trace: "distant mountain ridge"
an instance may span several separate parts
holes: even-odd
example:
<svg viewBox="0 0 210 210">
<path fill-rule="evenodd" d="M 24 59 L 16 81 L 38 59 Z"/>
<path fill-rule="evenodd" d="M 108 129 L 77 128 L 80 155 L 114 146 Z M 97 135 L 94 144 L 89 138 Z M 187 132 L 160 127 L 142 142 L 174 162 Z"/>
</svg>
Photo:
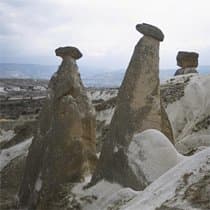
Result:
<svg viewBox="0 0 210 210">
<path fill-rule="evenodd" d="M 52 66 L 33 64 L 24 64 L 6 63 L 0 63 L 0 77 L 3 78 L 24 78 L 43 79 L 49 79 L 52 74 L 56 71 L 56 66 Z"/>
<path fill-rule="evenodd" d="M 54 65 L 50 65 L 28 64 L 24 64 L 4 63 L 0 63 L 0 78 L 19 78 L 24 79 L 22 78 L 43 79 L 50 79 L 54 72 L 57 70 L 58 66 Z M 81 76 L 86 86 L 91 87 L 116 87 L 120 85 L 124 75 L 125 70 L 121 69 L 112 71 L 107 71 L 104 69 L 99 69 L 87 67 L 85 67 L 84 66 L 80 68 Z M 165 80 L 169 78 L 174 75 L 175 71 L 179 67 L 172 69 L 164 69 L 160 70 L 160 78 L 161 80 Z M 210 74 L 210 66 L 200 66 L 199 65 L 198 70 L 200 74 Z"/>
</svg>

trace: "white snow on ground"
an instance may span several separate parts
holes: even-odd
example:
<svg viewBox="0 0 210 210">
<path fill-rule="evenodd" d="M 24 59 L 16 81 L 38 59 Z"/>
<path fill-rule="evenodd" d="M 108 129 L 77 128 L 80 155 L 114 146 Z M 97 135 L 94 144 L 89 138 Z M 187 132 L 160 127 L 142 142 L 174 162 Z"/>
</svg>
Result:
<svg viewBox="0 0 210 210">
<path fill-rule="evenodd" d="M 15 135 L 14 131 L 12 130 L 4 130 L 0 129 L 0 144 L 2 142 L 11 140 Z"/>
<path fill-rule="evenodd" d="M 176 197 L 174 204 L 181 205 L 182 209 L 195 209 L 193 208 L 189 208 L 189 203 L 185 200 L 180 200 L 183 194 L 187 187 L 196 182 L 200 180 L 203 176 L 209 172 L 210 168 L 210 147 L 200 152 L 181 162 L 177 165 L 168 171 L 156 180 L 151 184 L 135 198 L 131 201 L 127 203 L 125 207 L 120 209 L 127 210 L 154 210 L 162 205 L 166 201 L 172 198 Z M 190 179 L 184 184 L 180 185 L 180 183 L 183 179 L 183 175 L 189 175 Z M 177 187 L 181 187 L 181 193 L 176 194 Z"/>
<path fill-rule="evenodd" d="M 80 204 L 83 210 L 104 210 L 111 209 L 111 207 L 116 206 L 120 206 L 122 205 L 136 196 L 138 192 L 134 191 L 133 190 L 128 188 L 124 188 L 118 184 L 114 183 L 110 183 L 106 181 L 103 180 L 98 183 L 94 186 L 85 190 L 82 188 L 88 183 L 87 179 L 85 183 L 78 184 L 74 187 L 72 191 L 76 196 L 77 200 Z"/>
<path fill-rule="evenodd" d="M 185 157 L 178 153 L 168 138 L 163 134 L 159 131 L 154 129 L 149 129 L 135 135 L 134 136 L 129 146 L 128 151 L 128 157 L 129 165 L 136 175 L 136 177 L 141 177 L 143 172 L 145 177 L 148 182 L 152 182 L 168 170 L 173 167 L 178 163 L 185 158 Z"/>
<path fill-rule="evenodd" d="M 17 157 L 23 154 L 26 154 L 28 151 L 28 149 L 32 141 L 32 138 L 30 138 L 25 141 L 18 144 L 7 149 L 4 149 L 0 151 L 0 171 L 6 166 L 11 162 L 9 161 L 11 161 Z"/>
</svg>

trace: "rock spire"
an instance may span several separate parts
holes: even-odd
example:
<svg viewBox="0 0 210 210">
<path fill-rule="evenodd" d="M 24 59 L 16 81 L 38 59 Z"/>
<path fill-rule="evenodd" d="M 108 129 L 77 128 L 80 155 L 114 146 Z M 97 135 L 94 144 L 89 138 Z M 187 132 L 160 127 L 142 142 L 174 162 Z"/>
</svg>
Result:
<svg viewBox="0 0 210 210">
<path fill-rule="evenodd" d="M 160 99 L 159 74 L 159 44 L 164 38 L 164 36 L 160 29 L 148 24 L 137 24 L 136 29 L 140 32 L 144 34 L 144 35 L 136 45 L 118 94 L 116 108 L 112 118 L 109 131 L 105 139 L 101 154 L 96 171 L 93 176 L 91 184 L 93 184 L 99 180 L 104 178 L 111 182 L 114 181 L 119 183 L 127 187 L 131 187 L 135 189 L 142 189 L 148 184 L 142 172 L 142 177 L 137 178 L 130 168 L 128 162 L 127 153 L 129 145 L 134 135 L 150 128 L 156 129 L 161 131 L 166 129 L 173 136 L 171 128 L 165 129 L 163 125 L 163 118 L 167 121 L 168 119 L 166 113 L 162 111 Z"/>
<path fill-rule="evenodd" d="M 25 171 L 19 193 L 20 208 L 26 207 L 29 209 L 51 209 L 47 200 L 53 200 L 62 185 L 66 183 L 80 181 L 86 175 L 93 170 L 96 163 L 95 136 L 95 111 L 87 96 L 86 91 L 81 81 L 76 60 L 82 57 L 82 53 L 75 47 L 63 47 L 55 50 L 56 55 L 62 57 L 63 60 L 57 72 L 52 77 L 49 83 L 49 88 L 50 92 L 46 102 L 39 116 L 39 125 L 29 151 L 26 163 Z"/>
</svg>

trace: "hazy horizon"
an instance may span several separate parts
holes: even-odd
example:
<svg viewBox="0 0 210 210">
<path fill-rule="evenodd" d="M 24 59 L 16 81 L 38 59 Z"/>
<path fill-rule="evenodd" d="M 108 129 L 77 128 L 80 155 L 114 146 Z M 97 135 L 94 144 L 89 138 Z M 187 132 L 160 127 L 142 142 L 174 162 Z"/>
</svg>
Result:
<svg viewBox="0 0 210 210">
<path fill-rule="evenodd" d="M 15 0 L 11 1 L 5 0 L 1 0 L 0 5 L 0 21 L 1 25 L 0 34 L 0 63 L 4 63 L 54 65 L 60 64 L 60 59 L 55 57 L 54 51 L 56 47 L 69 45 L 78 47 L 84 55 L 78 62 L 79 65 L 94 68 L 104 67 L 106 69 L 124 69 L 127 67 L 135 45 L 142 35 L 135 30 L 135 25 L 144 22 L 158 26 L 165 35 L 165 39 L 160 45 L 160 69 L 165 69 L 178 68 L 176 65 L 176 58 L 177 52 L 181 50 L 190 51 L 195 51 L 199 53 L 199 65 L 210 65 L 209 55 L 210 49 L 210 42 L 208 42 L 210 31 L 210 26 L 209 21 L 210 17 L 208 0 L 204 0 L 200 2 L 196 0 L 171 0 L 173 1 L 162 0 L 158 1 L 154 0 L 140 1 L 136 0 L 128 1 L 129 0 L 122 1 L 118 0 L 114 1 L 108 0 L 104 2 L 94 0 L 90 1 L 86 0 L 63 0 L 59 1 L 55 0 L 36 1 L 28 0 Z"/>
</svg>

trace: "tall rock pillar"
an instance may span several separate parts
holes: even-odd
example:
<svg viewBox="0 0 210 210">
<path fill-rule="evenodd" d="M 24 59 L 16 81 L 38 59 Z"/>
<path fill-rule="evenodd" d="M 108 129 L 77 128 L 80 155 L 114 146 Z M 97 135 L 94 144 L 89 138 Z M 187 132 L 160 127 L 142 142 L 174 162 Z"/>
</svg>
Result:
<svg viewBox="0 0 210 210">
<path fill-rule="evenodd" d="M 112 182 L 112 181 L 117 182 L 125 186 L 131 187 L 135 189 L 143 189 L 147 184 L 142 172 L 141 182 L 137 179 L 128 166 L 127 153 L 128 147 L 134 135 L 145 130 L 150 128 L 157 129 L 162 131 L 163 127 L 162 120 L 162 114 L 164 114 L 161 109 L 159 79 L 159 47 L 160 41 L 163 41 L 164 37 L 163 33 L 156 27 L 148 24 L 137 24 L 136 29 L 144 35 L 139 41 L 135 47 L 134 51 L 121 86 L 119 90 L 115 112 L 111 121 L 109 133 L 106 136 L 97 168 L 93 176 L 91 184 L 93 184 L 99 180 L 104 178 Z"/>
<path fill-rule="evenodd" d="M 52 201 L 55 194 L 59 191 L 59 187 L 66 183 L 71 182 L 80 181 L 87 173 L 92 172 L 96 163 L 95 132 L 95 114 L 94 109 L 87 96 L 86 91 L 82 83 L 76 62 L 82 55 L 80 51 L 74 47 L 65 47 L 56 49 L 56 55 L 62 57 L 63 60 L 57 72 L 52 77 L 49 83 L 49 88 L 50 92 L 47 100 L 40 114 L 39 125 L 28 154 L 24 175 L 19 193 L 20 207 L 27 207 L 35 210 L 38 204 L 40 210 L 49 209 L 48 204 L 50 200 Z"/>
</svg>

